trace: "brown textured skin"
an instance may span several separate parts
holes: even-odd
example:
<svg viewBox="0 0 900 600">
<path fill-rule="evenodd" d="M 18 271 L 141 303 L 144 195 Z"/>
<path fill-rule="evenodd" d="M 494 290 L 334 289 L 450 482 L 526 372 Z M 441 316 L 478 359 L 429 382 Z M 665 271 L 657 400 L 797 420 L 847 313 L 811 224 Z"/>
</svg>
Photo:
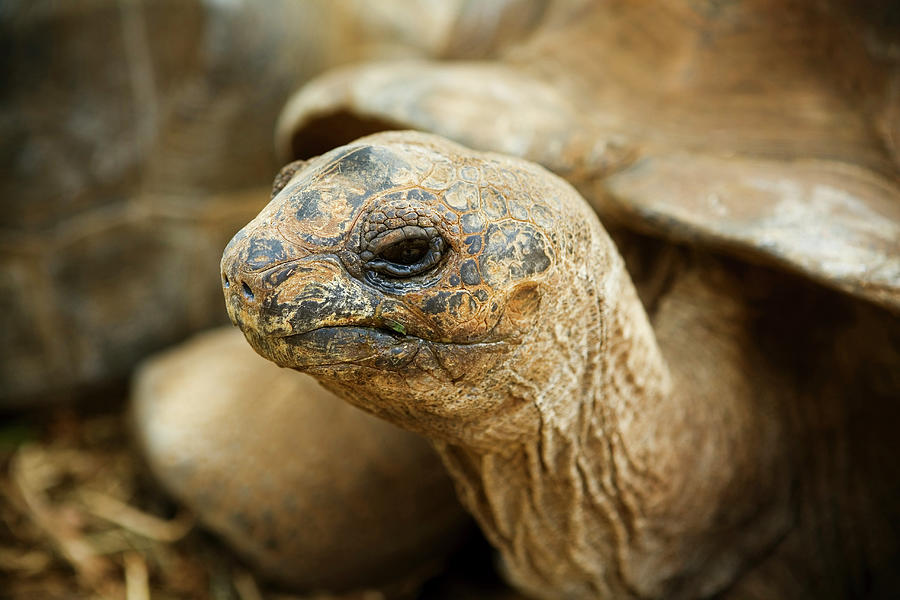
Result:
<svg viewBox="0 0 900 600">
<path fill-rule="evenodd" d="M 374 414 L 432 438 L 457 485 L 458 494 L 502 556 L 509 580 L 535 598 L 697 598 L 726 592 L 733 598 L 796 597 L 890 597 L 898 592 L 892 566 L 898 556 L 896 448 L 889 425 L 900 384 L 897 322 L 885 313 L 771 272 L 708 257 L 688 255 L 621 233 L 653 320 L 649 319 L 618 252 L 589 207 L 569 185 L 535 165 L 504 156 L 474 152 L 435 136 L 402 131 L 371 136 L 307 162 L 225 249 L 222 266 L 228 312 L 256 350 L 274 362 L 312 374 L 340 396 Z M 437 227 L 446 244 L 440 262 L 411 278 L 391 281 L 371 275 L 365 232 L 382 221 L 387 231 L 424 220 Z M 478 277 L 462 277 L 467 260 L 476 260 Z"/>
<path fill-rule="evenodd" d="M 434 573 L 468 530 L 466 515 L 456 501 L 450 481 L 430 445 L 420 437 L 401 430 L 339 401 L 310 377 L 277 367 L 254 354 L 238 331 L 229 328 L 206 333 L 145 363 L 136 377 L 132 405 L 136 436 L 154 474 L 178 500 L 196 512 L 204 525 L 222 537 L 266 577 L 293 589 L 343 592 L 361 588 L 414 589 L 426 577 Z"/>
<path fill-rule="evenodd" d="M 375 130 L 362 128 L 345 138 L 335 131 L 328 144 L 310 147 L 308 135 L 321 121 L 337 116 L 381 121 L 383 127 L 434 132 L 476 149 L 503 152 L 540 163 L 575 185 L 604 219 L 676 240 L 720 249 L 740 257 L 797 271 L 820 282 L 900 311 L 900 9 L 894 0 L 672 0 L 664 2 L 605 0 L 584 3 L 492 61 L 377 63 L 336 70 L 312 81 L 289 102 L 281 118 L 277 135 L 284 161 L 323 151 Z"/>
</svg>

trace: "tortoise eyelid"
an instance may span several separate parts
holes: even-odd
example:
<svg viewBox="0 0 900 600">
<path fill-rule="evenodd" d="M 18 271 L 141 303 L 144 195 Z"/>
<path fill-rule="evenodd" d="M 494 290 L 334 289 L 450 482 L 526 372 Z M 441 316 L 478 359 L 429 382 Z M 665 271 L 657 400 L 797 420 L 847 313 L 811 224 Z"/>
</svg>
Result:
<svg viewBox="0 0 900 600">
<path fill-rule="evenodd" d="M 435 228 L 424 228 L 413 225 L 407 225 L 402 227 L 386 231 L 367 244 L 367 250 L 376 255 L 393 245 L 403 241 L 429 240 L 439 236 Z"/>
</svg>

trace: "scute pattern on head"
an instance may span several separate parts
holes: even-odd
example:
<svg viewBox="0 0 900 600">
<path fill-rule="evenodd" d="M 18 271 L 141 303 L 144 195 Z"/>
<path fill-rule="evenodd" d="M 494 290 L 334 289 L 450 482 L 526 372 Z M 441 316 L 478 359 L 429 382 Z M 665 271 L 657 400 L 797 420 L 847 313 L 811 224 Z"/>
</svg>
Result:
<svg viewBox="0 0 900 600">
<path fill-rule="evenodd" d="M 295 220 L 282 225 L 283 236 L 290 238 L 296 236 L 303 242 L 320 246 L 331 246 L 340 243 L 347 228 L 352 224 L 361 207 L 374 193 L 414 181 L 415 173 L 407 163 L 395 156 L 387 156 L 383 150 L 377 147 L 363 145 L 345 150 L 332 158 L 328 166 L 316 172 L 311 181 L 302 182 L 292 188 L 301 190 L 290 197 L 289 210 L 295 210 Z M 284 228 L 289 223 L 290 230 Z"/>
<path fill-rule="evenodd" d="M 530 224 L 511 221 L 504 221 L 491 224 L 486 233 L 485 250 L 480 257 L 480 266 L 488 283 L 522 279 L 542 272 L 551 266 L 548 251 L 544 237 L 536 227 Z"/>
<path fill-rule="evenodd" d="M 438 156 L 428 136 L 405 133 L 400 144 L 395 133 L 385 133 L 358 141 L 304 164 L 258 217 L 240 232 L 225 254 L 236 253 L 243 279 L 265 272 L 260 282 L 265 294 L 298 272 L 293 262 L 328 251 L 336 256 L 344 269 L 372 293 L 385 295 L 374 310 L 379 313 L 392 304 L 391 297 L 401 295 L 408 315 L 389 317 L 406 329 L 432 339 L 450 342 L 480 341 L 500 320 L 502 299 L 521 279 L 537 277 L 557 260 L 548 230 L 556 224 L 552 215 L 559 205 L 525 192 L 532 178 L 527 172 L 516 173 L 503 159 L 487 157 L 481 161 L 452 152 L 456 145 L 444 143 Z M 391 275 L 404 269 L 387 267 L 377 254 L 377 245 L 419 236 L 424 241 L 439 238 L 446 247 L 438 251 L 435 269 L 406 279 Z M 301 300 L 283 289 L 270 296 L 269 306 L 313 305 L 313 299 Z M 295 319 L 293 331 L 300 334 L 306 319 Z M 320 299 L 332 296 L 320 290 Z M 273 271 L 285 262 L 292 265 Z M 231 278 L 242 278 L 236 270 Z"/>
</svg>

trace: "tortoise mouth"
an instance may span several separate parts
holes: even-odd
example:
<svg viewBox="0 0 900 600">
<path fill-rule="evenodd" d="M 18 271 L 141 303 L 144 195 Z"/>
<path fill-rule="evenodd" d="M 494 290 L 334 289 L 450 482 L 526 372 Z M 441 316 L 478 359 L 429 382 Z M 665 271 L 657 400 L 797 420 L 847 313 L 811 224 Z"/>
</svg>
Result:
<svg viewBox="0 0 900 600">
<path fill-rule="evenodd" d="M 449 341 L 435 341 L 399 332 L 383 326 L 379 327 L 354 324 L 321 327 L 280 337 L 259 335 L 245 329 L 245 336 L 257 352 L 281 366 L 303 371 L 316 371 L 320 368 L 367 367 L 384 371 L 399 371 L 410 372 L 418 367 L 428 370 L 438 369 L 446 371 L 453 380 L 463 376 L 456 371 L 467 371 L 473 352 L 497 357 L 510 348 L 509 340 Z"/>
<path fill-rule="evenodd" d="M 299 333 L 279 337 L 279 341 L 290 348 L 291 364 L 286 366 L 299 368 L 345 364 L 354 364 L 385 369 L 399 369 L 408 366 L 418 353 L 425 340 L 383 327 L 373 327 L 357 325 L 344 325 L 322 327 Z"/>
</svg>

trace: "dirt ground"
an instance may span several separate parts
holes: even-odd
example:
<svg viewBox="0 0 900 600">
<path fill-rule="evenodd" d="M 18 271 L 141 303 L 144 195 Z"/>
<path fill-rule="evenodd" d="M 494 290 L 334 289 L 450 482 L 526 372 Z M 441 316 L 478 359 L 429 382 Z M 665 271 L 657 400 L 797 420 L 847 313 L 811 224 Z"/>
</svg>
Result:
<svg viewBox="0 0 900 600">
<path fill-rule="evenodd" d="M 338 597 L 326 594 L 294 595 L 270 588 L 226 550 L 219 541 L 196 526 L 195 517 L 169 500 L 153 482 L 130 442 L 122 409 L 76 410 L 64 408 L 0 421 L 0 600 L 114 599 L 153 600 L 321 600 Z M 416 597 L 428 599 L 484 598 L 510 600 L 519 597 L 501 583 L 491 565 L 490 551 L 481 539 L 473 540 L 453 558 L 444 573 L 426 584 Z M 374 600 L 384 597 L 378 590 L 341 595 L 343 599 Z"/>
</svg>

